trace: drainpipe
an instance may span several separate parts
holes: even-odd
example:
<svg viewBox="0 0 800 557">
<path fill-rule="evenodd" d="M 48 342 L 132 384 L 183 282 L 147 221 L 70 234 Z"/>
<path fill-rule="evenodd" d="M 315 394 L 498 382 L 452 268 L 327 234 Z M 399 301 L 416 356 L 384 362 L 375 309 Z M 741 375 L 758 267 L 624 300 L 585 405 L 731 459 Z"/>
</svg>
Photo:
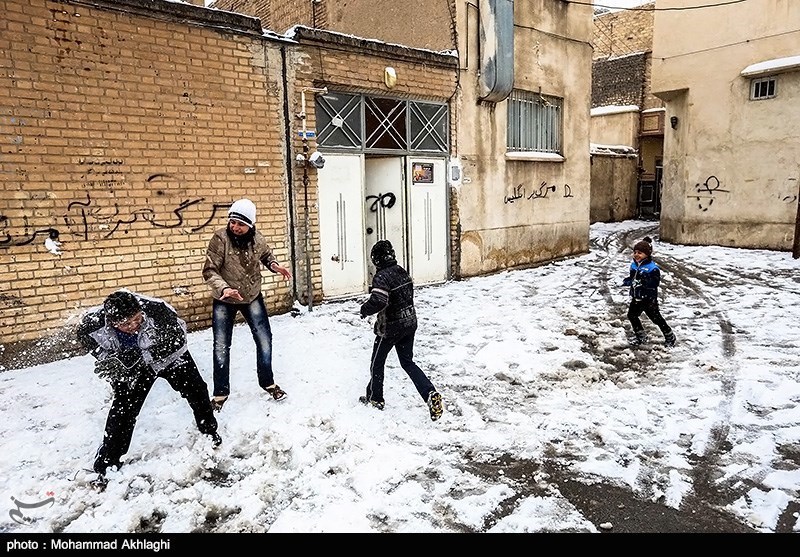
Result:
<svg viewBox="0 0 800 557">
<path fill-rule="evenodd" d="M 794 259 L 800 258 L 800 187 L 798 190 L 798 204 L 797 209 L 795 226 L 793 244 L 793 249 L 792 254 Z"/>
<path fill-rule="evenodd" d="M 304 211 L 304 243 L 306 274 L 306 293 L 308 312 L 313 311 L 313 289 L 311 267 L 310 240 L 310 226 L 309 203 L 308 189 L 309 181 L 308 173 L 309 161 L 309 155 L 308 136 L 306 114 L 306 92 L 312 92 L 316 93 L 327 94 L 327 88 L 320 88 L 306 87 L 301 90 L 301 111 L 297 116 L 302 122 L 302 129 L 301 133 L 303 145 L 302 159 L 303 165 Z"/>
<path fill-rule="evenodd" d="M 297 277 L 295 221 L 294 208 L 294 187 L 292 151 L 292 140 L 288 82 L 287 73 L 287 69 L 286 48 L 282 46 L 280 50 L 281 54 L 283 90 L 283 105 L 286 146 L 286 154 L 285 159 L 288 188 L 288 201 L 290 248 L 290 261 L 292 269 L 292 285 L 293 297 L 295 300 L 299 298 L 297 287 Z M 265 54 L 264 52 L 265 60 L 267 55 L 265 46 Z"/>
</svg>

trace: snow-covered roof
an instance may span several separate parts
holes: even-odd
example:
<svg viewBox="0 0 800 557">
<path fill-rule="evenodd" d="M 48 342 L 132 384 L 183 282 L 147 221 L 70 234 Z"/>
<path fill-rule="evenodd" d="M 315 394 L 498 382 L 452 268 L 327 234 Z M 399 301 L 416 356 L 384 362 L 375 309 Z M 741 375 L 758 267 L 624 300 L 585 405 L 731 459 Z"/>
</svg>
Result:
<svg viewBox="0 0 800 557">
<path fill-rule="evenodd" d="M 296 40 L 303 35 L 315 34 L 321 36 L 326 36 L 332 39 L 338 38 L 343 39 L 366 46 L 370 45 L 377 46 L 383 46 L 412 51 L 427 53 L 439 56 L 458 58 L 458 51 L 451 49 L 439 51 L 423 48 L 413 47 L 397 43 L 390 43 L 370 38 L 328 30 L 319 29 L 302 25 L 294 25 L 285 31 L 283 36 L 288 39 Z"/>
<path fill-rule="evenodd" d="M 591 116 L 596 116 L 614 114 L 630 112 L 639 112 L 639 107 L 635 105 L 609 105 L 600 107 L 592 108 L 590 112 Z"/>
<path fill-rule="evenodd" d="M 637 151 L 634 147 L 623 145 L 607 145 L 594 143 L 590 143 L 590 153 L 593 154 L 616 155 L 633 156 L 637 155 Z"/>
<path fill-rule="evenodd" d="M 742 77 L 750 77 L 785 71 L 800 70 L 800 55 L 788 57 L 780 58 L 764 61 L 754 64 L 748 66 L 741 71 Z"/>
</svg>

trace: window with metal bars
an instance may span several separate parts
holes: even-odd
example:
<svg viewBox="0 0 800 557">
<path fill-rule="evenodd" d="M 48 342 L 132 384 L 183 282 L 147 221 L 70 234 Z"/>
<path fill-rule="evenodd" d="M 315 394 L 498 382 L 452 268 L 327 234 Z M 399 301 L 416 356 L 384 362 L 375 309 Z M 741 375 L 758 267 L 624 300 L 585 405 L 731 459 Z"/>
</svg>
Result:
<svg viewBox="0 0 800 557">
<path fill-rule="evenodd" d="M 378 152 L 447 153 L 449 144 L 448 135 L 449 125 L 447 104 L 415 101 L 336 92 L 316 97 L 316 115 L 317 143 L 320 147 L 357 150 L 367 152 Z"/>
<path fill-rule="evenodd" d="M 508 106 L 507 127 L 507 150 L 515 152 L 533 152 L 562 154 L 562 116 L 563 98 L 522 90 L 513 90 L 507 102 Z"/>
</svg>

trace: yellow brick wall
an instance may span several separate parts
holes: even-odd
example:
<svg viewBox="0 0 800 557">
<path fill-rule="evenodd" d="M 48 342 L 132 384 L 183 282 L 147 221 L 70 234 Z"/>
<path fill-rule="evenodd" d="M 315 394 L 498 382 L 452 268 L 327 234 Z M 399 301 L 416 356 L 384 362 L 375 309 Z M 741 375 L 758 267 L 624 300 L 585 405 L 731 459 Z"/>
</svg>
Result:
<svg viewBox="0 0 800 557">
<path fill-rule="evenodd" d="M 239 196 L 251 197 L 258 207 L 258 228 L 268 237 L 280 261 L 289 265 L 290 249 L 280 53 L 277 47 L 258 39 L 185 24 L 63 2 L 40 0 L 0 0 L 0 203 L 0 366 L 11 342 L 37 339 L 73 322 L 82 309 L 99 303 L 115 288 L 125 287 L 170 301 L 193 329 L 210 323 L 210 295 L 200 275 L 206 247 L 213 230 L 225 225 L 225 208 Z M 265 270 L 265 291 L 271 311 L 287 310 L 292 302 L 291 284 Z M 44 247 L 51 229 L 57 231 L 62 253 L 56 256 Z"/>
<path fill-rule="evenodd" d="M 289 28 L 295 25 L 301 25 L 314 28 L 323 29 L 328 29 L 328 6 L 329 0 L 305 0 L 301 1 L 293 0 L 216 0 L 211 6 L 217 9 L 239 13 L 259 18 L 264 28 L 280 33 L 284 33 Z"/>
<path fill-rule="evenodd" d="M 421 61 L 417 62 L 402 61 L 395 58 L 364 54 L 339 48 L 337 49 L 302 45 L 295 69 L 299 87 L 304 85 L 301 80 L 333 88 L 358 89 L 362 92 L 386 97 L 409 98 L 446 102 L 453 93 L 457 84 L 457 76 L 454 68 L 444 68 Z M 396 86 L 389 90 L 384 83 L 384 69 L 388 66 L 394 67 L 397 77 Z"/>
<path fill-rule="evenodd" d="M 457 9 L 455 0 L 436 1 L 426 0 L 406 0 L 402 2 L 379 0 L 215 0 L 213 7 L 261 18 L 264 27 L 283 34 L 291 27 L 297 25 L 361 37 L 380 40 L 390 43 L 437 51 L 456 49 L 455 16 Z"/>
</svg>

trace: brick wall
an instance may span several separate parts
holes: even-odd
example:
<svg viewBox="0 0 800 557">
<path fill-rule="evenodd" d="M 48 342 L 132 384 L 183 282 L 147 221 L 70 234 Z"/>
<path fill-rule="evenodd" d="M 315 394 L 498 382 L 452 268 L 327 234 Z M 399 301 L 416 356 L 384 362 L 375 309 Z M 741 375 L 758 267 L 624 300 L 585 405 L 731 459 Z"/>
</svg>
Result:
<svg viewBox="0 0 800 557">
<path fill-rule="evenodd" d="M 594 24 L 593 37 L 593 59 L 617 57 L 635 53 L 652 51 L 654 15 L 655 2 L 638 6 L 636 10 L 620 10 L 597 15 L 593 19 Z"/>
<path fill-rule="evenodd" d="M 615 105 L 631 105 L 642 106 L 643 94 L 646 72 L 646 55 L 641 53 L 617 58 L 594 60 L 592 64 L 592 107 Z"/>
<path fill-rule="evenodd" d="M 317 86 L 325 85 L 332 89 L 342 85 L 345 89 L 357 88 L 362 92 L 391 97 L 447 101 L 454 91 L 457 83 L 454 58 L 451 67 L 437 61 L 439 57 L 425 59 L 421 55 L 415 60 L 413 50 L 377 43 L 373 43 L 337 34 L 319 33 L 321 37 L 334 41 L 339 38 L 342 42 L 329 44 L 303 42 L 302 54 L 296 73 L 297 78 L 315 82 Z M 387 65 L 393 67 L 398 75 L 395 87 L 389 90 L 384 83 L 384 70 Z M 369 44 L 367 50 L 359 48 Z"/>
<path fill-rule="evenodd" d="M 302 25 L 315 28 L 326 29 L 328 25 L 328 0 L 320 0 L 316 1 L 308 0 L 299 1 L 292 0 L 217 0 L 211 6 L 215 8 L 244 14 L 260 18 L 264 27 L 279 33 L 283 33 L 290 27 L 294 25 Z"/>
<path fill-rule="evenodd" d="M 637 10 L 622 10 L 596 15 L 593 19 L 594 26 L 593 37 L 593 107 L 611 104 L 635 104 L 643 110 L 652 108 L 663 107 L 663 102 L 650 93 L 650 71 L 652 63 L 652 49 L 655 2 L 637 6 Z M 631 54 L 643 59 L 631 60 Z M 636 80 L 641 80 L 638 85 L 634 84 Z M 625 71 L 632 72 L 625 77 Z M 626 102 L 635 98 L 636 102 Z M 625 102 L 617 102 L 620 98 Z"/>
<path fill-rule="evenodd" d="M 215 0 L 210 7 L 222 10 L 239 13 L 258 18 L 260 18 L 263 27 L 270 29 L 276 30 L 274 26 L 274 19 L 271 15 L 271 0 Z M 307 2 L 296 2 L 298 9 L 303 10 L 305 4 L 310 4 L 311 0 Z"/>
<path fill-rule="evenodd" d="M 200 275 L 206 247 L 212 232 L 225 224 L 226 205 L 240 196 L 252 197 L 259 209 L 258 228 L 269 238 L 280 262 L 290 262 L 280 50 L 246 29 L 240 34 L 182 22 L 191 16 L 201 20 L 209 10 L 164 1 L 164 12 L 136 15 L 137 0 L 125 0 L 123 10 L 89 8 L 81 3 L 40 0 L 0 0 L 0 234 L 0 368 L 26 365 L 36 346 L 56 350 L 41 339 L 65 332 L 84 308 L 100 303 L 115 288 L 126 287 L 170 301 L 193 329 L 210 324 L 210 295 Z M 292 303 L 291 285 L 265 270 L 265 293 L 272 311 L 285 311 Z M 48 251 L 45 241 L 51 236 L 61 243 L 59 255 Z M 31 340 L 27 352 L 11 350 L 11 342 Z"/>
<path fill-rule="evenodd" d="M 214 7 L 238 12 L 261 18 L 264 26 L 279 33 L 284 33 L 292 26 L 297 25 L 368 38 L 378 39 L 390 43 L 399 44 L 438 51 L 456 48 L 456 31 L 455 22 L 456 0 L 435 1 L 425 0 L 406 0 L 402 2 L 377 0 L 215 0 Z"/>
</svg>

